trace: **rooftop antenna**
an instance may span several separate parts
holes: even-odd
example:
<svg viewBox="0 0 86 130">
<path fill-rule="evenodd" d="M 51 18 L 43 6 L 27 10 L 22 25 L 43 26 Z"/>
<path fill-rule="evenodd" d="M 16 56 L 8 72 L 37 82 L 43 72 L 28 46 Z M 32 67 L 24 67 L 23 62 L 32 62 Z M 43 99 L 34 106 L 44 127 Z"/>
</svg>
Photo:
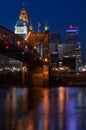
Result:
<svg viewBox="0 0 86 130">
<path fill-rule="evenodd" d="M 38 32 L 40 32 L 40 28 L 41 24 L 42 23 L 38 22 Z"/>
<path fill-rule="evenodd" d="M 46 20 L 45 25 L 45 26 L 44 30 L 47 31 L 49 30 L 49 27 Z"/>
<path fill-rule="evenodd" d="M 23 1 L 22 3 L 23 7 L 25 7 L 25 3 L 24 0 Z"/>
</svg>

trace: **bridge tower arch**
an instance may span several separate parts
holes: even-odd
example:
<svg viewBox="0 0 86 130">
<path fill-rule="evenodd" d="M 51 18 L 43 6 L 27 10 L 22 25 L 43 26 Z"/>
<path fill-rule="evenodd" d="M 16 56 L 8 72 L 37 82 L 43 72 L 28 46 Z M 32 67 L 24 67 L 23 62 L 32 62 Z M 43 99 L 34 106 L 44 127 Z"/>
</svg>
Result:
<svg viewBox="0 0 86 130">
<path fill-rule="evenodd" d="M 41 56 L 43 58 L 44 64 L 42 70 L 42 74 L 43 86 L 45 86 L 49 87 L 49 72 L 50 58 L 50 32 L 49 32 L 47 24 L 46 23 L 44 30 L 44 32 L 39 32 L 41 31 L 35 32 L 34 33 L 33 28 L 31 24 L 30 29 L 28 32 L 28 38 L 27 39 L 29 44 L 31 44 Z M 39 78 L 34 76 L 36 75 L 33 73 L 33 77 L 36 77 L 33 79 L 38 79 L 39 80 Z M 40 71 L 38 67 L 38 72 L 40 72 Z M 37 67 L 36 70 L 37 72 Z M 39 81 L 37 82 L 39 83 Z M 40 77 L 41 79 L 41 76 Z"/>
<path fill-rule="evenodd" d="M 50 61 L 50 32 L 49 32 L 47 24 L 46 23 L 45 28 L 43 32 L 38 32 L 40 31 L 36 32 L 32 31 L 34 30 L 29 30 L 28 33 L 28 41 L 34 48 L 34 50 L 35 48 L 37 52 L 43 57 L 44 63 L 48 65 Z"/>
</svg>

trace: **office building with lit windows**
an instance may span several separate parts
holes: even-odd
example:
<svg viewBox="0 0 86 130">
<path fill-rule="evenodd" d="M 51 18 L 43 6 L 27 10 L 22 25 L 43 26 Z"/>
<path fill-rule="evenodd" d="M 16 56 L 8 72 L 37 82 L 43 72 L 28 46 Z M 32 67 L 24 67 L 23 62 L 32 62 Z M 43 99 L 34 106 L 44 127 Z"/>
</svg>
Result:
<svg viewBox="0 0 86 130">
<path fill-rule="evenodd" d="M 59 33 L 54 33 L 52 34 L 51 32 L 50 37 L 50 54 L 51 60 L 51 64 L 54 68 L 54 66 L 58 66 L 58 44 L 62 43 L 61 42 L 61 37 Z"/>
<path fill-rule="evenodd" d="M 81 46 L 80 44 L 58 44 L 58 57 L 60 62 L 61 60 L 64 66 L 68 66 L 70 68 L 74 70 L 78 70 L 78 69 L 81 65 L 82 61 L 81 58 L 82 60 Z"/>
<path fill-rule="evenodd" d="M 79 41 L 78 43 L 78 27 L 76 27 L 71 25 L 70 24 L 69 29 L 66 30 L 67 42 L 64 44 L 59 44 L 58 47 L 58 55 L 59 61 L 62 61 L 62 63 L 64 66 L 68 66 L 69 68 L 74 70 L 78 70 L 81 65 L 82 61 L 82 60 L 81 45 Z"/>
<path fill-rule="evenodd" d="M 67 44 L 76 44 L 78 39 L 78 27 L 70 25 L 66 31 L 66 34 Z"/>
</svg>

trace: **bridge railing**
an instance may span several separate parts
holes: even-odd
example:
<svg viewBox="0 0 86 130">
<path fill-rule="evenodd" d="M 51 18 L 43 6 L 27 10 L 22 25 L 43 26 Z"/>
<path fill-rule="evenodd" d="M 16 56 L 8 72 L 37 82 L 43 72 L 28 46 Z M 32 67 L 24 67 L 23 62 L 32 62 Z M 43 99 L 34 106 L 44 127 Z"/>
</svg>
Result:
<svg viewBox="0 0 86 130">
<path fill-rule="evenodd" d="M 28 43 L 24 40 L 24 39 L 19 36 L 15 34 L 11 31 L 7 29 L 4 27 L 0 26 L 0 39 L 4 40 L 6 43 L 6 41 L 10 43 L 11 45 L 11 43 L 14 44 L 15 44 L 22 47 L 24 49 L 26 44 Z"/>
<path fill-rule="evenodd" d="M 31 51 L 31 53 L 36 53 L 37 56 L 36 50 L 35 52 L 34 48 L 30 45 L 32 44 L 30 44 L 25 40 L 19 36 L 15 34 L 11 31 L 7 29 L 4 27 L 0 26 L 0 40 L 4 41 L 4 43 L 11 44 L 16 44 L 14 45 L 19 46 L 26 51 Z"/>
</svg>

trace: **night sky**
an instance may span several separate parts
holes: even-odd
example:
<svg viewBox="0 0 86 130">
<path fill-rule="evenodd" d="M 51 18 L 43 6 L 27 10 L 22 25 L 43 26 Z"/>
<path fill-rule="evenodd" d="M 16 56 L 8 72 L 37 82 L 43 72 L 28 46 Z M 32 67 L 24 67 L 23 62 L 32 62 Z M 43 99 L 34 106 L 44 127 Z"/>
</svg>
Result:
<svg viewBox="0 0 86 130">
<path fill-rule="evenodd" d="M 61 34 L 61 38 L 62 42 L 65 42 L 66 40 L 66 35 L 65 31 L 69 25 L 78 26 L 79 28 L 78 40 L 81 42 L 82 42 L 83 56 L 84 61 L 86 61 L 85 57 L 86 55 L 86 51 L 85 53 L 86 47 L 86 1 L 84 0 L 48 0 L 12 0 L 0 0 L 0 25 L 4 26 L 12 31 L 14 31 L 14 27 L 15 25 L 18 20 L 20 12 L 23 7 L 25 8 L 28 14 L 29 18 L 29 22 L 33 24 L 34 30 L 37 31 L 37 25 L 39 21 L 41 25 L 40 30 L 42 31 L 44 28 L 45 23 L 47 22 L 48 25 L 51 33 L 59 33 Z M 23 3 L 24 1 L 25 5 L 23 6 L 22 2 Z"/>
</svg>

